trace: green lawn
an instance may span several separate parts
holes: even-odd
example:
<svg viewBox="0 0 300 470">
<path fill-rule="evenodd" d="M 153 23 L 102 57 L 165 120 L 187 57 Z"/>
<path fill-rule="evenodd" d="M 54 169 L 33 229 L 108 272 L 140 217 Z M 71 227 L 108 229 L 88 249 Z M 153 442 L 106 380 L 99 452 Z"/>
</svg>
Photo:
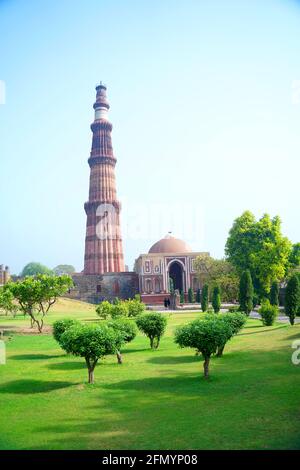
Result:
<svg viewBox="0 0 300 470">
<path fill-rule="evenodd" d="M 224 358 L 212 358 L 210 381 L 202 379 L 202 360 L 195 356 L 193 350 L 181 350 L 173 343 L 172 332 L 175 326 L 198 317 L 197 313 L 182 313 L 170 315 L 167 334 L 162 340 L 159 351 L 150 351 L 147 338 L 139 336 L 124 349 L 124 365 L 118 365 L 112 355 L 97 366 L 95 373 L 96 385 L 88 385 L 86 368 L 83 359 L 66 356 L 50 335 L 34 335 L 14 334 L 7 344 L 7 364 L 0 366 L 0 449 L 300 449 L 300 402 L 299 398 L 300 378 L 300 367 L 291 363 L 291 344 L 294 339 L 300 339 L 300 325 L 290 326 L 279 322 L 273 327 L 263 327 L 259 321 L 249 320 L 245 329 L 226 346 Z M 58 317 L 72 316 L 89 321 L 95 320 L 94 308 L 83 303 L 64 300 L 49 314 L 46 323 L 50 324 Z M 13 320 L 0 317 L 0 324 L 26 326 L 29 320 L 20 318 Z"/>
</svg>

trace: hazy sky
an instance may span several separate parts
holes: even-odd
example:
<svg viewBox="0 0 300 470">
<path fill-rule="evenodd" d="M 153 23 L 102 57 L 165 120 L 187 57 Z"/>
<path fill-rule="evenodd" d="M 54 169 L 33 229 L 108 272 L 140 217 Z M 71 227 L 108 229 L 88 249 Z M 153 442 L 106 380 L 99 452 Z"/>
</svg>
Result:
<svg viewBox="0 0 300 470">
<path fill-rule="evenodd" d="M 5 97 L 1 85 L 0 125 L 1 219 L 0 242 L 0 263 L 8 264 L 17 274 L 28 261 L 39 261 L 51 267 L 61 263 L 74 264 L 77 270 L 83 269 L 84 242 L 86 217 L 82 207 L 88 196 L 89 170 L 87 162 L 90 150 L 95 86 L 100 80 L 107 84 L 115 154 L 118 160 L 116 171 L 119 197 L 123 205 L 124 258 L 131 268 L 136 257 L 169 230 L 189 241 L 194 250 L 209 251 L 216 257 L 223 256 L 226 237 L 234 219 L 247 209 L 260 216 L 265 212 L 281 215 L 284 233 L 294 242 L 300 241 L 299 205 L 300 145 L 300 2 L 285 0 L 228 0 L 60 1 L 0 0 L 0 78 L 5 84 Z"/>
</svg>

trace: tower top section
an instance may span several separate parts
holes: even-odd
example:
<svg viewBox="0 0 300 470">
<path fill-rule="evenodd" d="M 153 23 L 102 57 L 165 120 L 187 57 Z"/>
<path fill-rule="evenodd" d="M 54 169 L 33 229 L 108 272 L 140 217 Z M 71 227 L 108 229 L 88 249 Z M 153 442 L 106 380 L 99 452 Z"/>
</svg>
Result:
<svg viewBox="0 0 300 470">
<path fill-rule="evenodd" d="M 100 84 L 96 86 L 96 100 L 93 106 L 93 107 L 95 111 L 95 120 L 104 119 L 104 120 L 108 120 L 108 111 L 110 107 L 110 106 L 107 99 L 106 92 L 107 89 L 105 85 L 100 82 Z"/>
</svg>

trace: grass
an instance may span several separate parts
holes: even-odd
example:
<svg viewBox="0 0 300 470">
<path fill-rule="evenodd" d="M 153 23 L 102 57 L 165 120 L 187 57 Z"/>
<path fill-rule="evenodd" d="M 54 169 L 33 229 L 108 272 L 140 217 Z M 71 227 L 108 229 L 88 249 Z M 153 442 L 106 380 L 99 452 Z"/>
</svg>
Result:
<svg viewBox="0 0 300 470">
<path fill-rule="evenodd" d="M 294 339 L 300 339 L 300 325 L 292 326 L 278 322 L 272 327 L 263 327 L 259 320 L 249 320 L 245 329 L 226 346 L 224 358 L 212 358 L 211 379 L 206 382 L 202 377 L 202 360 L 194 355 L 192 350 L 181 350 L 173 343 L 172 332 L 176 326 L 197 317 L 198 313 L 180 313 L 169 316 L 167 335 L 162 340 L 159 350 L 151 352 L 147 339 L 141 335 L 124 348 L 123 365 L 118 365 L 114 356 L 107 357 L 95 370 L 95 385 L 88 385 L 86 368 L 83 359 L 65 355 L 50 335 L 28 335 L 14 334 L 7 344 L 7 364 L 0 367 L 0 449 L 300 449 L 299 406 L 300 366 L 291 364 L 291 344 Z M 57 318 L 70 316 L 89 321 L 95 320 L 94 308 L 82 303 L 63 299 L 47 317 L 49 325 Z M 28 319 L 4 319 L 0 324 L 27 326 Z"/>
</svg>

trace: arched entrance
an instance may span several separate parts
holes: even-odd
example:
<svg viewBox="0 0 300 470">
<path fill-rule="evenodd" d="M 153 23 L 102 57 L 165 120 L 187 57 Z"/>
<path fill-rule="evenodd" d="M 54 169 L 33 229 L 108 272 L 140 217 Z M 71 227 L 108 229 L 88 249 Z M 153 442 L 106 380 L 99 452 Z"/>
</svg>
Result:
<svg viewBox="0 0 300 470">
<path fill-rule="evenodd" d="M 178 289 L 180 291 L 184 291 L 183 280 L 183 269 L 182 265 L 179 262 L 175 261 L 173 262 L 172 262 L 169 268 L 169 276 L 173 281 L 174 289 Z"/>
</svg>

